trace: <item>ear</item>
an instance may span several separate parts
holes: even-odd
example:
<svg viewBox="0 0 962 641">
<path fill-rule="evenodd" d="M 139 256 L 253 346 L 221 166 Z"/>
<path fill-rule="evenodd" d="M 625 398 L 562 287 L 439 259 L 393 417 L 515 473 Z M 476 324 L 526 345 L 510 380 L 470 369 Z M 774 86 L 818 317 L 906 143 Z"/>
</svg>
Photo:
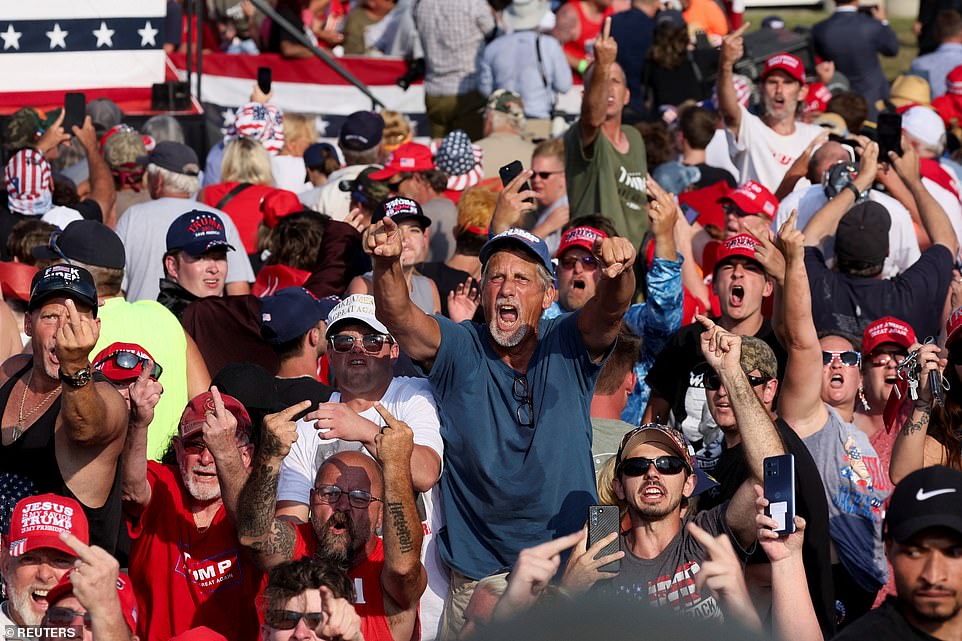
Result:
<svg viewBox="0 0 962 641">
<path fill-rule="evenodd" d="M 29 337 L 33 337 L 32 318 L 32 312 L 28 311 L 24 314 L 24 333 Z"/>
<path fill-rule="evenodd" d="M 616 475 L 612 480 L 612 488 L 617 498 L 622 501 L 626 501 L 626 497 L 624 489 L 619 477 Z"/>
<path fill-rule="evenodd" d="M 683 490 L 683 495 L 690 498 L 697 484 L 697 479 L 694 470 L 688 477 L 685 482 Z"/>
<path fill-rule="evenodd" d="M 772 403 L 777 393 L 778 385 L 778 379 L 772 379 L 766 383 L 764 389 L 762 397 L 765 405 L 768 406 Z"/>
<path fill-rule="evenodd" d="M 321 338 L 321 334 L 319 328 L 315 327 L 308 331 L 307 336 L 307 342 L 309 346 L 313 348 L 317 346 L 320 342 Z"/>
<path fill-rule="evenodd" d="M 547 310 L 557 298 L 557 293 L 554 284 L 551 284 L 545 291 L 543 296 L 542 305 L 542 310 Z"/>
<path fill-rule="evenodd" d="M 766 276 L 766 280 L 765 285 L 763 289 L 763 298 L 766 298 L 772 295 L 774 291 L 774 282 L 770 277 Z"/>
<path fill-rule="evenodd" d="M 637 382 L 638 378 L 636 373 L 631 369 L 626 375 L 624 383 L 623 388 L 626 392 L 630 394 L 633 390 Z"/>
<path fill-rule="evenodd" d="M 390 355 L 390 359 L 395 359 L 399 358 L 400 353 L 400 349 L 398 344 L 396 341 L 391 344 Z"/>
<path fill-rule="evenodd" d="M 177 265 L 177 261 L 175 257 L 171 255 L 164 258 L 164 267 L 167 274 L 170 278 L 176 280 L 178 274 Z"/>
<path fill-rule="evenodd" d="M 623 101 L 623 105 L 628 105 L 630 100 L 630 89 L 627 88 L 627 85 L 625 91 L 625 96 Z"/>
<path fill-rule="evenodd" d="M 801 101 L 805 99 L 807 95 L 808 91 L 808 86 L 806 85 L 802 85 L 799 94 L 799 100 Z"/>
</svg>

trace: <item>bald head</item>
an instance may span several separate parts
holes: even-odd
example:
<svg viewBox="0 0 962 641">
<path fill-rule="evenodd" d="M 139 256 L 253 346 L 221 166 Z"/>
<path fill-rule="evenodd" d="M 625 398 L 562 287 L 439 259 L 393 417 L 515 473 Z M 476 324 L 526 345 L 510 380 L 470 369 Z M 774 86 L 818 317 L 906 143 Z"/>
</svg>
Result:
<svg viewBox="0 0 962 641">
<path fill-rule="evenodd" d="M 596 66 L 592 63 L 585 71 L 583 75 L 583 82 L 585 92 L 589 90 Z M 612 68 L 612 77 L 620 77 L 621 82 L 624 83 L 626 77 L 621 65 L 614 61 L 611 66 Z"/>
<path fill-rule="evenodd" d="M 825 173 L 830 167 L 840 162 L 848 162 L 852 160 L 851 156 L 844 146 L 840 143 L 835 141 L 829 141 L 820 146 L 813 154 L 809 162 L 808 173 L 808 179 L 813 184 L 820 184 Z"/>
<path fill-rule="evenodd" d="M 331 456 L 322 464 L 317 473 L 314 486 L 335 485 L 346 491 L 358 489 L 366 490 L 376 497 L 382 497 L 383 478 L 380 467 L 377 462 L 367 455 L 358 451 L 347 451 L 337 453 Z"/>
</svg>

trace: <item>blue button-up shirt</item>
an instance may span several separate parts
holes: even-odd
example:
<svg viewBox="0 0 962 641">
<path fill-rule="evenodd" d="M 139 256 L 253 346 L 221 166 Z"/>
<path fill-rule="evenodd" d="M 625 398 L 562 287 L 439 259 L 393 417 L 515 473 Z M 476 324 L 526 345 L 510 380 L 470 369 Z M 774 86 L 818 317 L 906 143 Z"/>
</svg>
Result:
<svg viewBox="0 0 962 641">
<path fill-rule="evenodd" d="M 917 58 L 912 63 L 911 68 L 912 72 L 926 76 L 931 88 L 931 95 L 933 99 L 946 93 L 947 89 L 946 76 L 956 67 L 962 64 L 962 43 L 943 43 L 935 51 Z"/>
</svg>

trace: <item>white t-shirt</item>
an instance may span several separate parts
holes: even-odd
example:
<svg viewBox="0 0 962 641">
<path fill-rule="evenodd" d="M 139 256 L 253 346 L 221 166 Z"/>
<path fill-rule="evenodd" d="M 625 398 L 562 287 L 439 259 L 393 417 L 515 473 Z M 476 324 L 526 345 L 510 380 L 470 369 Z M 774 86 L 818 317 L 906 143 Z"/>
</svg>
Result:
<svg viewBox="0 0 962 641">
<path fill-rule="evenodd" d="M 287 190 L 298 194 L 312 187 L 311 183 L 306 181 L 306 167 L 301 156 L 271 156 L 272 173 L 274 178 L 274 187 Z"/>
<path fill-rule="evenodd" d="M 891 278 L 909 268 L 921 255 L 910 212 L 899 201 L 884 193 L 873 189 L 869 191 L 868 198 L 884 206 L 890 214 L 891 222 L 889 233 L 889 253 L 883 267 L 882 277 L 886 279 Z M 776 233 L 789 217 L 793 209 L 797 209 L 798 213 L 796 228 L 803 230 L 814 215 L 827 204 L 828 200 L 821 185 L 812 185 L 805 189 L 797 189 L 781 201 L 772 228 Z M 819 246 L 829 266 L 834 265 L 834 236 L 830 236 Z"/>
<path fill-rule="evenodd" d="M 309 504 L 310 491 L 319 468 L 328 457 L 341 451 L 360 451 L 370 455 L 362 444 L 335 439 L 323 439 L 312 422 L 302 420 L 297 422 L 298 437 L 281 466 L 277 500 Z M 430 447 L 443 461 L 443 444 L 440 434 L 440 424 L 431 386 L 425 378 L 395 377 L 379 402 L 394 416 L 409 425 L 414 433 L 414 444 Z M 449 581 L 449 570 L 442 564 L 435 535 L 444 525 L 441 503 L 435 488 L 422 494 L 425 509 L 424 532 L 421 557 L 427 571 L 428 585 L 420 600 L 420 616 L 423 641 L 430 641 L 436 637 Z M 380 427 L 386 424 L 373 407 L 359 414 Z M 329 402 L 340 402 L 340 394 L 335 391 Z"/>
<path fill-rule="evenodd" d="M 353 181 L 366 168 L 371 165 L 352 165 L 340 169 L 330 174 L 327 183 L 318 188 L 318 196 L 316 202 L 306 204 L 316 211 L 328 215 L 334 220 L 343 221 L 350 213 L 351 192 L 340 190 L 340 181 Z"/>
<path fill-rule="evenodd" d="M 730 130 L 726 128 L 729 152 L 733 162 L 739 171 L 740 184 L 754 179 L 774 193 L 777 189 L 789 167 L 804 151 L 810 142 L 824 130 L 820 127 L 796 121 L 794 134 L 788 135 L 779 135 L 759 118 L 740 105 L 741 119 L 737 141 Z"/>
<path fill-rule="evenodd" d="M 962 204 L 959 199 L 949 190 L 943 187 L 936 182 L 928 178 L 922 177 L 922 184 L 944 210 L 955 232 L 961 246 L 962 244 Z"/>
</svg>

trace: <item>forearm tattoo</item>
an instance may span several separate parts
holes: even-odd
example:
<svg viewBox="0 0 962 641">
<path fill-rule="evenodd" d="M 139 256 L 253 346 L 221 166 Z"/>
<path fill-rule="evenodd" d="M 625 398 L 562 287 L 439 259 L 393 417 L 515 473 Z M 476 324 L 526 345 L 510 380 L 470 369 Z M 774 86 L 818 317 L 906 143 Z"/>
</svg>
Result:
<svg viewBox="0 0 962 641">
<path fill-rule="evenodd" d="M 292 557 L 295 543 L 295 533 L 293 525 L 289 522 L 276 520 L 274 516 L 276 498 L 279 481 L 280 466 L 272 464 L 266 446 L 270 443 L 268 438 L 263 444 L 262 455 L 258 457 L 250 475 L 241 492 L 239 498 L 237 531 L 239 536 L 252 541 L 251 546 L 266 555 L 278 555 L 288 558 Z"/>
<path fill-rule="evenodd" d="M 902 429 L 902 433 L 907 436 L 911 435 L 918 432 L 928 425 L 930 418 L 931 410 L 931 406 L 916 407 L 916 409 L 921 415 L 917 421 L 912 421 L 910 417 L 905 423 Z"/>
<path fill-rule="evenodd" d="M 392 520 L 394 529 L 397 535 L 399 549 L 403 553 L 408 553 L 414 550 L 413 540 L 413 536 L 406 519 L 403 504 L 399 502 L 390 502 L 386 504 L 387 510 Z"/>
</svg>

